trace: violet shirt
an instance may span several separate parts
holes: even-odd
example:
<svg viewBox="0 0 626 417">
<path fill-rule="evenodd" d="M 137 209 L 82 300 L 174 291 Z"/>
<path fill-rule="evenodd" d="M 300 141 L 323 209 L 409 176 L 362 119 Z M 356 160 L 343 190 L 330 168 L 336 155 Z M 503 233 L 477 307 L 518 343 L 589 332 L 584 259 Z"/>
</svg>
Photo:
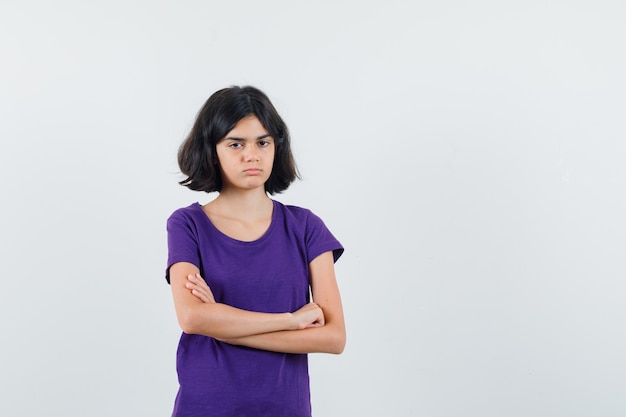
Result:
<svg viewBox="0 0 626 417">
<path fill-rule="evenodd" d="M 343 248 L 320 219 L 309 210 L 293 206 L 288 206 L 273 200 L 274 207 L 270 226 L 263 236 L 256 241 L 244 242 L 226 236 L 213 225 L 198 203 L 177 210 L 168 218 L 167 225 L 169 250 L 166 277 L 169 283 L 169 268 L 176 262 L 188 262 L 197 266 L 213 292 L 216 302 L 251 311 L 273 313 L 293 312 L 309 302 L 309 281 L 308 264 L 319 255 L 328 251 L 333 251 L 335 261 L 342 255 Z M 177 370 L 180 387 L 175 401 L 173 417 L 200 416 L 311 417 L 311 410 L 307 354 L 279 353 L 226 344 L 207 336 L 186 334 L 182 332 L 177 353 Z"/>
</svg>

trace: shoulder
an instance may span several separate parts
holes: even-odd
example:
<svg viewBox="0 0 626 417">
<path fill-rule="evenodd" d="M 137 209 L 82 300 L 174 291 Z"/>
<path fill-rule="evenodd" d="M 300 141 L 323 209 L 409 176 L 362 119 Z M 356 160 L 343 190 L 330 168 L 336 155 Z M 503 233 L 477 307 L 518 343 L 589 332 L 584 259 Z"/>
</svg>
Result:
<svg viewBox="0 0 626 417">
<path fill-rule="evenodd" d="M 280 211 L 286 222 L 290 223 L 292 222 L 297 223 L 304 224 L 308 223 L 312 221 L 320 221 L 319 217 L 314 214 L 310 209 L 297 206 L 284 204 L 275 200 L 275 208 Z"/>
<path fill-rule="evenodd" d="M 201 214 L 203 214 L 202 208 L 197 202 L 188 206 L 180 208 L 171 213 L 167 220 L 168 227 L 177 224 L 196 224 L 199 219 Z"/>
<path fill-rule="evenodd" d="M 290 230 L 299 231 L 306 234 L 313 233 L 317 230 L 326 228 L 323 220 L 310 209 L 298 206 L 284 204 L 276 201 L 275 206 L 280 212 L 284 222 Z"/>
<path fill-rule="evenodd" d="M 309 209 L 296 206 L 277 203 L 276 207 L 283 213 L 284 222 L 287 230 L 291 233 L 301 238 L 306 246 L 308 254 L 307 258 L 309 262 L 320 254 L 324 252 L 332 250 L 335 262 L 340 257 L 343 252 L 343 247 L 326 226 L 322 219 Z"/>
</svg>

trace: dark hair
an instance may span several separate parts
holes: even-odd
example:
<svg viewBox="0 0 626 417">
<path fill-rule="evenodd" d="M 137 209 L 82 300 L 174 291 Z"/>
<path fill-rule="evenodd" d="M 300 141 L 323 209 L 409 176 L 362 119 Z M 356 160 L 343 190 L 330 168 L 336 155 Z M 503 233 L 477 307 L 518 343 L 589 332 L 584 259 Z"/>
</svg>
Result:
<svg viewBox="0 0 626 417">
<path fill-rule="evenodd" d="M 299 175 L 291 150 L 289 133 L 286 125 L 267 96 L 262 91 L 250 86 L 234 86 L 217 91 L 211 95 L 200 110 L 191 131 L 178 150 L 178 162 L 181 172 L 188 177 L 178 183 L 193 190 L 207 192 L 222 191 L 222 178 L 216 151 L 216 144 L 226 136 L 240 120 L 249 115 L 255 115 L 274 140 L 275 146 L 275 153 L 272 172 L 265 184 L 265 191 L 271 194 L 282 193 Z"/>
</svg>

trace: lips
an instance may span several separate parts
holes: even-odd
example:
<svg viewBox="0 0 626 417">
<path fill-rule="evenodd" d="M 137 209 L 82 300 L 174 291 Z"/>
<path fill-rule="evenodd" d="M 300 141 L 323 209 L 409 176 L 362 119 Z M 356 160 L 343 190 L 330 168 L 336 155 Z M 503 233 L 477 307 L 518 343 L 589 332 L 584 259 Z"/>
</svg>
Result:
<svg viewBox="0 0 626 417">
<path fill-rule="evenodd" d="M 261 170 L 257 168 L 252 168 L 244 170 L 244 174 L 245 173 L 249 175 L 257 175 L 262 172 L 261 171 Z"/>
</svg>

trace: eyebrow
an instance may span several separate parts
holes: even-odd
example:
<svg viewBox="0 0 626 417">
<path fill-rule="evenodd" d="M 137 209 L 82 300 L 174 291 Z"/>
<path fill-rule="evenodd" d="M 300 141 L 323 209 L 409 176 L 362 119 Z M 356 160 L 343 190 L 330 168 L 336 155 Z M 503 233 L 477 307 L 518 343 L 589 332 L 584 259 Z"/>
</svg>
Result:
<svg viewBox="0 0 626 417">
<path fill-rule="evenodd" d="M 245 138 L 235 137 L 225 137 L 224 140 L 243 141 L 247 140 Z M 273 137 L 272 136 L 270 133 L 259 136 L 255 139 L 253 140 L 260 140 Z"/>
</svg>

